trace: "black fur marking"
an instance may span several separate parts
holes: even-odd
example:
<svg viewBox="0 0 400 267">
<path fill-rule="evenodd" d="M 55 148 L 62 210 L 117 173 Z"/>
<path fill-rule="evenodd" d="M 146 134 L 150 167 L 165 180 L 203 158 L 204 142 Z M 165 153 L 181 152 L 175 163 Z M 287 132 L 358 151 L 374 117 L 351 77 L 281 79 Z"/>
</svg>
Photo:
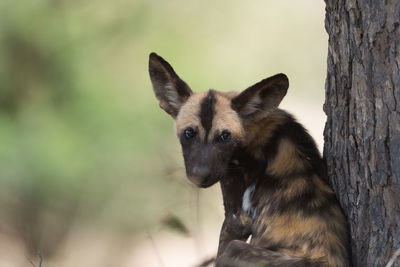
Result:
<svg viewBox="0 0 400 267">
<path fill-rule="evenodd" d="M 215 93 L 213 90 L 209 90 L 208 94 L 205 97 L 201 102 L 200 107 L 200 112 L 199 116 L 201 120 L 201 123 L 206 132 L 205 137 L 206 141 L 210 130 L 212 126 L 212 122 L 215 114 L 215 106 L 216 100 Z"/>
<path fill-rule="evenodd" d="M 252 154 L 243 147 L 237 147 L 234 152 L 233 158 L 239 161 L 239 167 L 242 171 L 245 181 L 246 188 L 252 184 L 257 182 L 261 177 L 264 177 L 265 170 L 268 162 L 264 159 L 258 159 L 252 156 Z M 246 175 L 243 174 L 246 173 Z"/>
</svg>

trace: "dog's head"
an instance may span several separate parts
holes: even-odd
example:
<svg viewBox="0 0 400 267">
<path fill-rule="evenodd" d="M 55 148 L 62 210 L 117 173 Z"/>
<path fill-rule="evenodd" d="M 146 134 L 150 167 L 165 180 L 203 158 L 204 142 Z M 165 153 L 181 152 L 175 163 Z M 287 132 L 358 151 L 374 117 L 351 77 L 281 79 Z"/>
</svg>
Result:
<svg viewBox="0 0 400 267">
<path fill-rule="evenodd" d="M 208 187 L 219 181 L 227 172 L 235 148 L 246 140 L 245 128 L 248 124 L 254 123 L 267 116 L 269 112 L 277 107 L 287 92 L 288 82 L 286 75 L 279 74 L 263 80 L 240 93 L 232 92 L 225 93 L 212 90 L 195 94 L 186 83 L 180 79 L 171 66 L 163 58 L 151 52 L 149 62 L 149 72 L 155 94 L 159 102 L 160 107 L 174 118 L 176 125 L 176 132 L 182 146 L 187 176 L 193 183 L 200 187 Z"/>
</svg>

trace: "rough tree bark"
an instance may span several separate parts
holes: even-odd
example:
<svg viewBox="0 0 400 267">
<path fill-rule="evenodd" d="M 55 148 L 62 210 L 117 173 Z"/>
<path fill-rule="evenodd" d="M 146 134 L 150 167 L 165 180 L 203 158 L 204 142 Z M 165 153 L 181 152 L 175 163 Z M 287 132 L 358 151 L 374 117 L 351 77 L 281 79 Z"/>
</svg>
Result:
<svg viewBox="0 0 400 267">
<path fill-rule="evenodd" d="M 327 161 L 330 181 L 348 218 L 352 245 L 353 266 L 385 266 L 396 249 L 400 247 L 400 71 L 400 0 L 326 0 L 326 19 L 325 24 L 329 37 L 328 68 L 326 83 L 326 101 L 324 107 L 327 117 L 327 121 L 324 134 L 325 138 L 324 155 Z M 400 259 L 396 259 L 394 266 L 400 266 Z"/>
</svg>

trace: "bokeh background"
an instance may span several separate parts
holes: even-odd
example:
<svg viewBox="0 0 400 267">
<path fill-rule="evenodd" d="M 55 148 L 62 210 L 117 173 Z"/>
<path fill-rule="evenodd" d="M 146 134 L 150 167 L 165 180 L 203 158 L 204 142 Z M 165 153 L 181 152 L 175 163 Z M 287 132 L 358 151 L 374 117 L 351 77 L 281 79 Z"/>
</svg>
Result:
<svg viewBox="0 0 400 267">
<path fill-rule="evenodd" d="M 155 51 L 169 61 L 181 77 L 197 92 L 211 88 L 222 90 L 242 90 L 268 76 L 282 72 L 288 74 L 291 86 L 282 106 L 291 111 L 309 128 L 321 147 L 325 118 L 322 110 L 326 70 L 327 38 L 324 28 L 324 1 L 296 0 L 263 0 L 245 1 L 235 0 L 201 1 L 173 0 L 169 1 L 145 0 L 0 0 L 0 266 L 30 266 L 31 262 L 39 266 L 38 249 L 43 259 L 42 266 L 139 266 L 192 266 L 215 254 L 219 229 L 223 216 L 222 203 L 218 185 L 206 190 L 198 190 L 185 180 L 179 144 L 174 135 L 172 119 L 159 108 L 152 91 L 147 69 L 149 52 Z"/>
</svg>

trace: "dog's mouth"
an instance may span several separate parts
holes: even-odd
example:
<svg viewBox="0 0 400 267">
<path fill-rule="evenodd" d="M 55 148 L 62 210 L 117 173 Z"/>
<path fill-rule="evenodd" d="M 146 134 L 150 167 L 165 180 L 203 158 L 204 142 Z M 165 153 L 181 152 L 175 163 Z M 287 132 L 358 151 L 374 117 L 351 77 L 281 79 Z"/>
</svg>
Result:
<svg viewBox="0 0 400 267">
<path fill-rule="evenodd" d="M 210 176 L 204 177 L 206 178 L 202 178 L 190 176 L 187 178 L 198 187 L 201 188 L 207 188 L 213 185 L 219 181 L 219 178 Z"/>
<path fill-rule="evenodd" d="M 219 180 L 217 177 L 216 179 L 212 179 L 208 180 L 205 182 L 199 185 L 197 185 L 201 188 L 207 188 L 213 185 L 219 181 Z"/>
</svg>

